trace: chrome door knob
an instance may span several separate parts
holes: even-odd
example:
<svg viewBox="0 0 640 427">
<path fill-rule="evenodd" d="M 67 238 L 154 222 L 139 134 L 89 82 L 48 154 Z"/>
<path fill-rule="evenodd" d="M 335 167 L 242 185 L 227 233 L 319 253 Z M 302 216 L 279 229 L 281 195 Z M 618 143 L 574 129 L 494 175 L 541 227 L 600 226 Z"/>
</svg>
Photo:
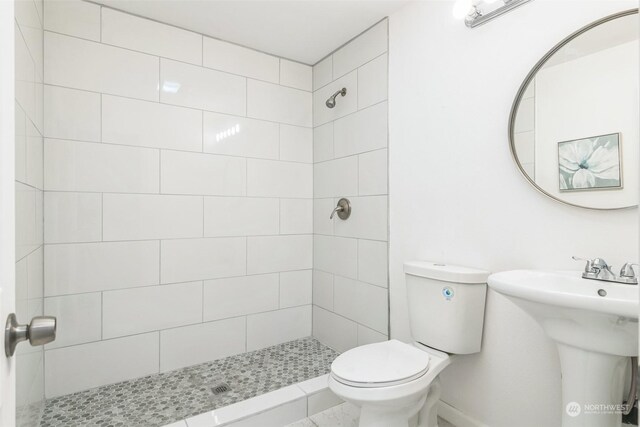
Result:
<svg viewBox="0 0 640 427">
<path fill-rule="evenodd" d="M 28 339 L 32 346 L 37 346 L 46 344 L 55 340 L 57 327 L 57 319 L 52 316 L 40 316 L 34 317 L 28 325 L 24 324 L 22 325 L 18 324 L 16 315 L 13 313 L 8 316 L 5 329 L 5 354 L 8 358 L 14 355 L 17 344 Z"/>
</svg>

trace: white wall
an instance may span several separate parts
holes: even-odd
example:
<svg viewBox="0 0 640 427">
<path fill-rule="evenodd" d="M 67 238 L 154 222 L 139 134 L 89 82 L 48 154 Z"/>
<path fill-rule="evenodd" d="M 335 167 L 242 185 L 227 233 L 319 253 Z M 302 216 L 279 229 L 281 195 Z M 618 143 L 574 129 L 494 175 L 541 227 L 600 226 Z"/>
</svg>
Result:
<svg viewBox="0 0 640 427">
<path fill-rule="evenodd" d="M 314 261 L 313 284 L 313 336 L 340 352 L 356 346 L 388 339 L 388 262 L 387 109 L 387 77 L 388 23 L 385 19 L 314 66 L 313 72 L 314 88 Z M 352 215 L 346 220 L 342 220 L 336 215 L 332 220 L 328 217 L 341 197 L 347 197 L 352 203 Z M 325 101 L 343 87 L 347 89 L 346 97 L 338 95 L 334 109 L 326 108 Z"/>
<path fill-rule="evenodd" d="M 520 268 L 551 269 L 582 269 L 570 259 L 571 255 L 601 256 L 618 268 L 624 261 L 637 260 L 638 210 L 599 212 L 564 206 L 538 193 L 521 177 L 509 151 L 507 133 L 509 111 L 516 92 L 528 71 L 547 50 L 573 31 L 605 15 L 637 6 L 637 1 L 538 1 L 537 0 L 472 31 L 451 16 L 452 2 L 429 1 L 411 3 L 390 17 L 389 77 L 390 127 L 390 255 L 391 337 L 410 341 L 402 264 L 404 260 L 419 259 L 461 264 L 496 271 Z M 482 353 L 459 359 L 443 374 L 443 400 L 492 427 L 560 426 L 560 369 L 555 347 L 534 321 L 502 296 L 489 291 Z"/>
<path fill-rule="evenodd" d="M 77 0 L 45 2 L 45 274 L 45 313 L 59 317 L 59 339 L 46 347 L 46 395 L 51 397 L 158 372 L 171 370 L 311 335 L 312 221 L 312 71 L 310 67 Z"/>
</svg>

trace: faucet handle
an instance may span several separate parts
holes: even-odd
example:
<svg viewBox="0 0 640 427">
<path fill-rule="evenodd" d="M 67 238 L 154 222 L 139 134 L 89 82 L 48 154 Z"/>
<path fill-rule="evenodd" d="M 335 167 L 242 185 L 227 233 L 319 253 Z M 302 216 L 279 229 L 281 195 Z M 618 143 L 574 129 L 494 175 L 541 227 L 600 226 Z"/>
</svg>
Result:
<svg viewBox="0 0 640 427">
<path fill-rule="evenodd" d="M 586 263 L 584 271 L 587 273 L 591 273 L 593 268 L 593 261 L 589 259 L 581 258 L 576 256 L 572 256 L 572 259 L 576 261 L 585 261 Z"/>
<path fill-rule="evenodd" d="M 626 262 L 623 266 L 620 271 L 620 277 L 635 278 L 636 276 L 633 266 L 638 266 L 640 265 L 636 263 L 632 263 Z"/>
</svg>

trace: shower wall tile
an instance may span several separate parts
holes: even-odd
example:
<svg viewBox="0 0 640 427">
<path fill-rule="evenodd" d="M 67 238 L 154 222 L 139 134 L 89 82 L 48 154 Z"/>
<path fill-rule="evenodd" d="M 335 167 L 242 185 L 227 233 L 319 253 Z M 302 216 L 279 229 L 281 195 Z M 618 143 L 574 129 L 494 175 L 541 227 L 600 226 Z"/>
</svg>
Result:
<svg viewBox="0 0 640 427">
<path fill-rule="evenodd" d="M 253 274 L 308 269 L 312 268 L 313 259 L 312 248 L 312 235 L 291 235 L 289 236 L 279 236 L 249 237 L 247 243 L 247 274 Z"/>
<path fill-rule="evenodd" d="M 356 279 L 358 267 L 357 264 L 358 242 L 356 239 L 340 237 L 325 236 L 316 234 L 314 237 L 314 248 L 313 252 L 314 260 L 313 264 L 315 269 Z"/>
<path fill-rule="evenodd" d="M 334 312 L 375 330 L 382 333 L 386 333 L 388 328 L 388 313 L 387 306 L 388 294 L 387 289 L 342 277 L 336 276 L 334 280 Z"/>
<path fill-rule="evenodd" d="M 268 197 L 299 198 L 313 198 L 312 175 L 312 165 L 299 163 L 251 159 L 247 159 L 247 196 Z"/>
<path fill-rule="evenodd" d="M 278 159 L 279 153 L 279 129 L 277 123 L 228 115 L 204 112 L 204 152 L 227 155 L 268 159 Z"/>
<path fill-rule="evenodd" d="M 313 304 L 328 310 L 333 310 L 334 288 L 333 290 L 334 282 L 334 277 L 332 274 L 317 270 L 313 270 L 313 290 L 312 294 Z"/>
<path fill-rule="evenodd" d="M 44 29 L 51 31 L 94 41 L 100 41 L 100 20 L 101 10 L 100 6 L 90 3 L 82 1 L 44 1 Z"/>
<path fill-rule="evenodd" d="M 312 270 L 305 270 L 301 271 L 284 272 L 280 273 L 280 291 L 279 296 L 280 304 L 280 308 L 293 307 L 303 305 L 308 305 L 312 303 Z"/>
<path fill-rule="evenodd" d="M 149 55 L 50 32 L 45 32 L 45 46 L 44 50 L 45 66 L 44 82 L 49 84 L 103 93 L 157 101 L 158 97 L 158 70 L 159 58 Z"/>
<path fill-rule="evenodd" d="M 359 324 L 357 328 L 357 335 L 358 333 L 357 344 L 358 346 L 380 342 L 387 341 L 388 339 L 387 333 L 381 333 L 374 330 L 366 327 Z"/>
<path fill-rule="evenodd" d="M 314 197 L 317 198 L 354 196 L 358 194 L 358 158 L 355 156 L 348 157 L 314 164 L 314 176 L 313 180 L 314 186 Z"/>
<path fill-rule="evenodd" d="M 292 61 L 281 59 L 280 62 L 280 84 L 283 85 L 307 91 L 311 91 L 313 82 L 312 81 L 312 67 L 307 65 Z"/>
<path fill-rule="evenodd" d="M 280 160 L 284 160 L 298 162 L 309 163 L 313 163 L 313 130 L 310 128 L 296 126 L 280 125 Z"/>
<path fill-rule="evenodd" d="M 388 75 L 387 54 L 385 53 L 364 65 L 358 69 L 358 108 L 362 109 L 387 99 L 387 85 Z"/>
<path fill-rule="evenodd" d="M 351 237 L 363 239 L 380 240 L 387 240 L 388 232 L 387 195 L 379 196 L 353 197 L 350 199 L 352 208 L 352 212 L 348 221 L 336 221 L 334 227 L 334 232 L 335 236 Z"/>
<path fill-rule="evenodd" d="M 313 93 L 313 126 L 319 126 L 357 111 L 357 101 L 358 97 L 357 82 L 357 71 L 354 71 L 330 83 Z M 334 108 L 327 108 L 326 103 L 327 99 L 342 88 L 346 88 L 347 92 L 345 96 L 339 95 L 336 98 L 336 104 Z"/>
<path fill-rule="evenodd" d="M 279 306 L 279 274 L 266 274 L 205 281 L 203 302 L 204 310 L 204 321 L 211 321 L 255 313 L 277 310 Z"/>
<path fill-rule="evenodd" d="M 365 109 L 361 110 L 354 114 L 335 121 L 334 126 L 334 153 L 337 158 L 370 151 L 387 147 L 387 103 L 384 102 Z"/>
<path fill-rule="evenodd" d="M 103 94 L 101 107 L 102 115 L 102 142 L 134 146 L 202 152 L 202 112 L 191 109 L 160 104 L 156 103 L 106 95 Z"/>
<path fill-rule="evenodd" d="M 374 241 L 370 240 L 358 240 L 358 280 L 380 286 L 384 287 L 388 287 L 388 246 L 387 242 Z"/>
<path fill-rule="evenodd" d="M 46 112 L 44 125 L 46 134 L 49 138 L 70 139 L 75 140 L 100 142 L 101 138 L 100 103 L 100 94 L 96 93 L 47 85 L 44 88 L 44 99 Z M 47 2 L 47 4 L 54 3 L 66 3 L 64 2 Z"/>
<path fill-rule="evenodd" d="M 388 20 L 385 19 L 337 51 L 333 55 L 333 78 L 335 79 L 363 65 L 387 51 L 388 47 Z M 386 86 L 386 81 L 380 84 Z"/>
<path fill-rule="evenodd" d="M 334 220 L 330 218 L 331 212 L 335 209 L 337 202 L 334 198 L 316 198 L 313 202 L 313 222 L 314 220 L 313 229 L 315 234 L 332 235 L 334 234 Z"/>
<path fill-rule="evenodd" d="M 374 195 L 387 194 L 388 190 L 388 176 L 387 172 L 388 168 L 387 164 L 388 154 L 387 149 L 382 149 L 358 155 L 358 186 L 360 195 Z"/>
<path fill-rule="evenodd" d="M 311 335 L 312 329 L 312 312 L 311 305 L 290 308 L 257 314 L 247 316 L 247 351 L 252 351 L 292 340 L 296 337 L 307 336 Z"/>
<path fill-rule="evenodd" d="M 312 107 L 311 102 L 312 96 L 309 92 L 251 79 L 248 79 L 247 86 L 247 116 L 260 119 L 269 120 L 294 125 L 312 127 Z"/>
<path fill-rule="evenodd" d="M 102 240 L 102 195 L 97 193 L 55 192 L 47 191 L 44 195 L 44 207 L 45 211 L 44 218 L 45 223 L 44 230 L 44 237 L 45 243 L 96 242 Z"/>
<path fill-rule="evenodd" d="M 58 327 L 55 341 L 45 346 L 46 350 L 62 347 L 66 347 L 96 341 L 100 341 L 102 337 L 102 294 L 99 292 L 45 298 L 44 303 L 44 312 L 48 315 L 57 317 Z"/>
<path fill-rule="evenodd" d="M 313 128 L 313 162 L 319 162 L 334 159 L 334 146 L 333 135 L 334 129 L 333 122 L 330 122 L 324 125 Z"/>
<path fill-rule="evenodd" d="M 313 199 L 280 199 L 280 234 L 313 234 Z"/>
<path fill-rule="evenodd" d="M 274 198 L 219 197 L 204 197 L 204 237 L 240 236 L 273 235 L 279 233 L 279 200 Z"/>
<path fill-rule="evenodd" d="M 169 25 L 163 24 L 104 7 L 102 13 L 101 29 L 102 43 L 113 45 L 167 58 L 200 65 L 202 64 L 202 35 Z"/>
<path fill-rule="evenodd" d="M 344 352 L 357 346 L 357 323 L 353 321 L 329 311 L 314 305 L 313 308 L 313 335 L 321 342 L 339 352 Z"/>
<path fill-rule="evenodd" d="M 329 83 L 333 80 L 333 56 L 331 55 L 314 65 L 313 70 L 313 91 L 319 89 Z"/>
<path fill-rule="evenodd" d="M 274 83 L 278 83 L 279 79 L 279 58 L 254 50 L 220 40 L 208 37 L 204 37 L 203 51 L 203 65 L 206 67 L 252 78 L 266 81 Z"/>
</svg>

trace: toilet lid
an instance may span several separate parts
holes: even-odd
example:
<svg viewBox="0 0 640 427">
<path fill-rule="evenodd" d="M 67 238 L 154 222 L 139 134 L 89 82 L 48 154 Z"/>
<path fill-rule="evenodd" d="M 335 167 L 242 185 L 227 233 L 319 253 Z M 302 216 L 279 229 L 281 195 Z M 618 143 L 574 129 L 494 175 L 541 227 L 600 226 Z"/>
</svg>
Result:
<svg viewBox="0 0 640 427">
<path fill-rule="evenodd" d="M 392 340 L 384 342 L 366 345 L 352 349 L 338 356 L 331 365 L 331 374 L 338 382 L 359 387 L 378 387 L 395 385 L 410 381 L 423 375 L 427 372 L 429 363 L 429 354 L 413 346 L 396 340 Z"/>
</svg>

